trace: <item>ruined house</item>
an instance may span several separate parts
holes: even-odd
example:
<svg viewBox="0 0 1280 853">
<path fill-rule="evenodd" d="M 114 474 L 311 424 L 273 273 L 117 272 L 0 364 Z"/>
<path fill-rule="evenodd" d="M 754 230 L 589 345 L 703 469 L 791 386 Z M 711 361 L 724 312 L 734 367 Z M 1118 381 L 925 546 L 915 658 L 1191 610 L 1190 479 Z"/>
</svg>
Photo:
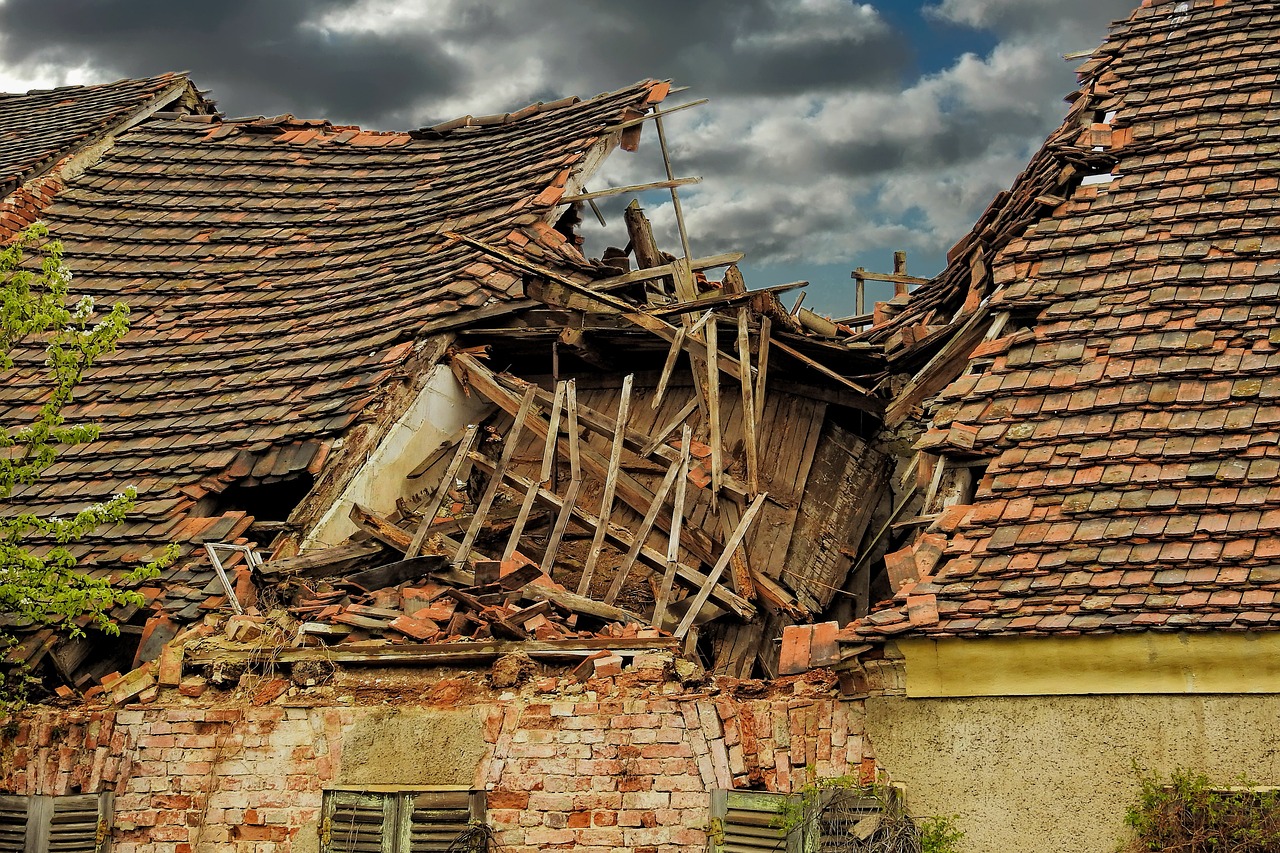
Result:
<svg viewBox="0 0 1280 853">
<path fill-rule="evenodd" d="M 1226 783 L 1274 784 L 1276 542 L 1277 271 L 1270 211 L 1280 185 L 1272 136 L 1278 4 L 1198 1 L 1145 3 L 1084 64 L 1065 122 L 929 280 L 857 270 L 851 317 L 828 319 L 780 300 L 803 283 L 747 288 L 728 247 L 662 246 L 634 203 L 599 261 L 583 256 L 577 225 L 605 195 L 680 191 L 662 117 L 682 107 L 663 81 L 395 134 L 288 117 L 227 118 L 182 75 L 0 98 L 9 186 L 0 219 L 7 237 L 39 218 L 64 242 L 81 292 L 129 303 L 135 323 L 123 346 L 85 379 L 74 414 L 103 424 L 102 440 L 70 451 L 12 506 L 64 513 L 134 484 L 141 498 L 133 520 L 82 542 L 84 567 L 114 573 L 175 541 L 183 552 L 111 639 L 25 625 L 7 663 L 34 671 L 51 698 L 8 722 L 0 739 L 0 850 L 270 851 L 447 850 L 879 849 L 899 801 L 914 815 L 957 815 L 966 850 L 1084 850 L 1115 846 L 1134 766 L 1202 769 Z M 597 166 L 640 145 L 660 145 L 667 173 L 640 187 L 588 189 Z M 29 353 L 0 398 L 11 413 L 36 399 L 39 352 Z M 835 776 L 892 786 L 891 802 L 804 792 Z M 893 283 L 895 298 L 863 308 L 866 281 Z M 799 820 L 775 819 L 784 800 L 808 802 Z"/>
</svg>

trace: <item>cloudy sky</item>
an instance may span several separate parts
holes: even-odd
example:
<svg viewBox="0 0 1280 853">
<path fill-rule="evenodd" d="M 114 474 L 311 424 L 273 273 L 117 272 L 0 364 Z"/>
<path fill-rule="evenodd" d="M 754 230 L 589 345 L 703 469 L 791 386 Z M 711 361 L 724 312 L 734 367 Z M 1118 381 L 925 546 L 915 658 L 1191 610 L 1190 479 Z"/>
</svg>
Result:
<svg viewBox="0 0 1280 853">
<path fill-rule="evenodd" d="M 910 273 L 929 276 L 995 193 L 1006 187 L 1066 110 L 1061 98 L 1074 87 L 1073 66 L 1061 54 L 1096 48 L 1111 20 L 1128 15 L 1135 0 L 414 0 L 0 0 L 0 90 L 15 91 L 188 69 L 228 115 L 291 113 L 384 129 L 413 128 L 461 115 L 498 112 L 569 94 L 588 96 L 648 77 L 668 78 L 691 89 L 668 103 L 707 97 L 712 101 L 667 120 L 676 174 L 702 176 L 704 183 L 683 192 L 694 254 L 745 250 L 747 280 L 754 287 L 806 278 L 812 282 L 807 304 L 835 314 L 852 313 L 849 273 L 856 266 L 886 271 L 894 249 L 908 250 Z M 615 154 L 591 188 L 665 178 L 651 127 L 639 154 Z M 669 205 L 656 196 L 645 200 L 673 246 Z M 621 228 L 614 207 L 605 206 L 611 233 Z"/>
</svg>

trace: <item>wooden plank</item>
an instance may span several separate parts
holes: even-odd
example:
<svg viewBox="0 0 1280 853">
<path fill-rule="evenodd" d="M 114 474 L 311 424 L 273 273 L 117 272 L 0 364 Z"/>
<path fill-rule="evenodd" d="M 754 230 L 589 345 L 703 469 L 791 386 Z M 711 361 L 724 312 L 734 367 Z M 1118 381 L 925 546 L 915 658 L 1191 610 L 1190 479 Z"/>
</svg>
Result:
<svg viewBox="0 0 1280 853">
<path fill-rule="evenodd" d="M 605 602 L 612 604 L 620 593 L 633 566 L 653 527 L 655 521 L 681 469 L 683 463 L 678 461 L 671 464 L 655 495 L 655 498 L 636 532 L 631 546 L 626 553 L 605 596 Z"/>
<path fill-rule="evenodd" d="M 590 615 L 608 622 L 617 622 L 644 625 L 649 624 L 643 617 L 621 608 L 563 590 L 540 584 L 528 584 L 521 591 L 522 598 L 535 601 L 547 601 L 574 612 Z"/>
<path fill-rule="evenodd" d="M 566 204 L 631 193 L 659 189 L 672 189 L 676 187 L 698 184 L 702 181 L 702 177 L 686 177 L 613 188 L 561 197 L 559 204 Z"/>
<path fill-rule="evenodd" d="M 571 471 L 570 483 L 567 490 L 541 564 L 542 571 L 551 577 L 555 558 L 575 505 L 578 493 L 581 489 L 583 478 L 578 420 L 576 384 L 573 380 L 569 380 L 566 392 L 566 409 L 568 425 L 568 440 Z"/>
<path fill-rule="evenodd" d="M 648 457 L 658 452 L 664 448 L 674 454 L 678 453 L 664 443 L 671 433 L 688 419 L 698 407 L 699 400 L 696 393 L 666 425 L 659 429 L 652 439 L 641 449 L 641 455 Z M 663 458 L 669 458 L 669 454 L 662 453 Z M 745 494 L 745 489 L 741 489 L 741 493 Z M 735 491 L 740 490 L 738 486 Z"/>
<path fill-rule="evenodd" d="M 382 541 L 363 539 L 349 540 L 336 546 L 315 549 L 292 557 L 268 561 L 258 570 L 265 578 L 276 579 L 286 577 L 313 577 L 337 575 L 354 566 L 362 564 L 386 552 Z"/>
<path fill-rule="evenodd" d="M 755 600 L 756 593 L 745 543 L 740 543 L 733 551 L 730 560 L 730 576 L 734 590 L 748 600 Z M 721 501 L 719 519 L 723 535 L 728 539 L 741 520 L 740 510 L 736 504 L 727 499 Z"/>
<path fill-rule="evenodd" d="M 358 504 L 353 502 L 349 515 L 351 521 L 358 527 L 401 553 L 406 552 L 413 540 L 413 535 L 392 523 L 378 514 Z"/>
<path fill-rule="evenodd" d="M 752 604 L 725 587 L 718 586 L 713 596 L 717 601 L 744 618 L 750 618 L 756 611 Z M 628 529 L 613 524 L 606 524 L 606 536 L 622 549 L 630 549 L 636 541 Z M 679 563 L 676 568 L 677 577 L 694 588 L 699 588 L 706 583 L 706 575 L 683 563 Z M 668 563 L 662 554 L 642 543 L 639 556 L 652 566 L 663 568 Z M 602 524 L 601 520 L 582 507 L 573 507 L 573 515 L 585 526 L 593 530 Z M 554 509 L 560 510 L 564 505 L 564 499 L 545 489 L 539 489 L 537 493 L 539 500 Z M 504 475 L 507 480 L 516 486 L 526 488 L 531 485 L 529 480 L 508 470 Z M 487 470 L 492 470 L 495 463 L 478 453 L 472 453 L 472 460 Z"/>
<path fill-rule="evenodd" d="M 653 618 L 653 626 L 661 628 L 663 624 L 678 566 L 681 532 L 689 470 L 692 439 L 691 429 L 686 425 L 682 429 L 681 444 L 681 456 L 679 474 L 677 478 L 676 493 L 673 503 L 672 520 L 669 531 L 665 570 L 656 600 Z"/>
<path fill-rule="evenodd" d="M 898 284 L 919 285 L 927 284 L 931 279 L 901 274 L 874 273 L 858 268 L 851 273 L 851 278 L 857 281 L 873 281 L 893 283 Z"/>
<path fill-rule="evenodd" d="M 710 359 L 707 363 L 707 383 L 706 390 L 709 419 L 709 433 L 708 442 L 711 448 L 711 486 L 713 507 L 717 503 L 721 490 L 724 467 L 723 452 L 723 440 L 720 405 L 719 369 Z M 709 351 L 718 352 L 718 333 L 715 316 L 710 316 L 706 326 L 706 338 Z M 751 381 L 749 371 L 743 371 L 746 383 Z"/>
<path fill-rule="evenodd" d="M 687 332 L 686 327 L 682 327 L 677 330 L 675 337 L 672 341 L 661 373 L 655 394 L 650 407 L 656 410 L 660 405 L 665 395 L 666 390 L 679 356 L 682 351 Z"/>
<path fill-rule="evenodd" d="M 453 486 L 457 474 L 475 442 L 479 428 L 476 423 L 467 427 L 458 445 L 458 449 L 433 493 L 421 510 L 423 514 L 421 520 L 405 553 L 406 559 L 415 557 L 420 553 L 434 523 L 440 507 Z"/>
<path fill-rule="evenodd" d="M 557 383 L 551 406 L 549 428 L 544 440 L 544 446 L 538 480 L 525 490 L 525 495 L 501 557 L 504 562 L 512 559 L 536 498 L 538 484 L 546 484 L 551 480 L 555 460 L 560 418 L 566 390 L 566 383 Z"/>
<path fill-rule="evenodd" d="M 718 582 L 731 559 L 733 551 L 742 541 L 767 497 L 764 492 L 756 497 L 743 515 L 741 520 L 726 543 L 724 551 L 708 576 L 708 584 L 698 591 L 687 613 L 673 633 L 677 637 L 682 637 L 687 634 L 700 608 L 707 600 L 714 584 Z"/>
<path fill-rule="evenodd" d="M 657 117 L 658 113 L 650 113 L 643 116 L 618 123 L 605 128 L 607 132 L 619 131 L 642 124 Z M 664 116 L 708 103 L 709 99 L 704 98 L 665 109 L 659 114 Z"/>
<path fill-rule="evenodd" d="M 743 407 L 742 418 L 746 459 L 748 493 L 753 499 L 759 491 L 758 433 L 757 428 L 758 419 L 755 404 L 754 389 L 749 369 L 743 371 L 741 382 L 742 402 Z M 739 357 L 745 367 L 750 367 L 749 311 L 745 307 L 738 310 L 738 336 L 737 340 Z"/>
<path fill-rule="evenodd" d="M 597 526 L 579 584 L 577 591 L 577 595 L 588 595 L 590 588 L 590 583 L 604 543 L 605 527 L 612 515 L 614 498 L 624 442 L 625 430 L 630 408 L 634 374 L 628 374 L 624 379 L 617 415 L 614 439 L 612 444 L 601 502 L 601 507 L 598 516 L 604 522 Z"/>
<path fill-rule="evenodd" d="M 535 396 L 530 388 L 524 395 L 512 426 L 506 436 L 496 472 L 490 479 L 474 513 L 472 521 L 453 560 L 455 564 L 462 564 L 469 554 L 485 522 L 499 489 L 502 485 L 502 474 L 509 464 L 517 446 L 527 418 L 534 405 Z"/>
</svg>

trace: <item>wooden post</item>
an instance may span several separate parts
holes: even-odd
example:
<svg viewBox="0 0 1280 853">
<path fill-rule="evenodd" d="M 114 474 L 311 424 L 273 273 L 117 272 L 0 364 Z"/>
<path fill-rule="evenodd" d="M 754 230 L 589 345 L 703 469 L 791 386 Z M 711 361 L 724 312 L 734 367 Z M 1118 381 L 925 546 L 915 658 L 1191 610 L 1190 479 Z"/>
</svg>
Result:
<svg viewBox="0 0 1280 853">
<path fill-rule="evenodd" d="M 747 469 L 747 479 L 749 495 L 753 499 L 759 490 L 757 416 L 753 385 L 750 368 L 750 347 L 748 323 L 749 313 L 745 306 L 738 310 L 738 346 L 740 363 L 742 367 L 741 387 L 743 404 L 743 427 Z"/>
<path fill-rule="evenodd" d="M 718 341 L 716 319 L 712 315 L 707 321 L 705 333 L 710 355 L 706 363 L 707 371 L 706 398 L 709 415 L 708 426 L 709 431 L 708 442 L 711 448 L 711 475 L 712 507 L 718 512 L 718 498 L 722 489 L 723 461 L 723 443 L 720 407 L 719 369 L 717 364 L 718 356 Z M 750 381 L 749 371 L 743 371 L 743 375 Z"/>
<path fill-rule="evenodd" d="M 758 436 L 762 431 L 762 419 L 767 400 L 766 395 L 768 365 L 770 348 L 771 320 L 767 315 L 761 318 L 761 326 L 759 344 L 759 352 L 756 368 L 757 374 L 754 395 L 756 406 L 756 430 Z"/>
</svg>

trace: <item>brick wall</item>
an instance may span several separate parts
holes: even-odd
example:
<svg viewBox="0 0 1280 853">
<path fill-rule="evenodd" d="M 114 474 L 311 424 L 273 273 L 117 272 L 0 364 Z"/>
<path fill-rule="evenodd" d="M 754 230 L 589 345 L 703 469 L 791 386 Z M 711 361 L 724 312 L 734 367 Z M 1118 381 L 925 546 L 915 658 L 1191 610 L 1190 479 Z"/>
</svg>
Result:
<svg viewBox="0 0 1280 853">
<path fill-rule="evenodd" d="M 424 686 L 417 696 L 448 696 L 451 713 L 462 707 L 475 716 L 476 741 L 484 750 L 469 783 L 488 790 L 488 818 L 505 850 L 518 853 L 561 848 L 590 853 L 702 849 L 711 789 L 730 786 L 791 792 L 811 778 L 841 775 L 853 768 L 875 771 L 863 733 L 861 703 L 835 699 L 828 683 L 812 675 L 770 683 L 721 681 L 711 689 L 685 690 L 675 683 L 641 684 L 629 673 L 576 686 L 562 681 L 505 693 Z M 294 692 L 262 707 L 251 704 L 252 684 L 243 693 L 219 695 L 201 704 L 165 692 L 154 703 L 120 709 L 40 708 L 29 710 L 0 730 L 0 791 L 31 794 L 116 791 L 114 853 L 174 853 L 233 848 L 240 853 L 309 853 L 316 850 L 323 788 L 345 786 L 343 748 L 353 749 L 352 731 L 376 732 L 389 707 L 366 692 L 337 705 L 334 696 Z"/>
</svg>

